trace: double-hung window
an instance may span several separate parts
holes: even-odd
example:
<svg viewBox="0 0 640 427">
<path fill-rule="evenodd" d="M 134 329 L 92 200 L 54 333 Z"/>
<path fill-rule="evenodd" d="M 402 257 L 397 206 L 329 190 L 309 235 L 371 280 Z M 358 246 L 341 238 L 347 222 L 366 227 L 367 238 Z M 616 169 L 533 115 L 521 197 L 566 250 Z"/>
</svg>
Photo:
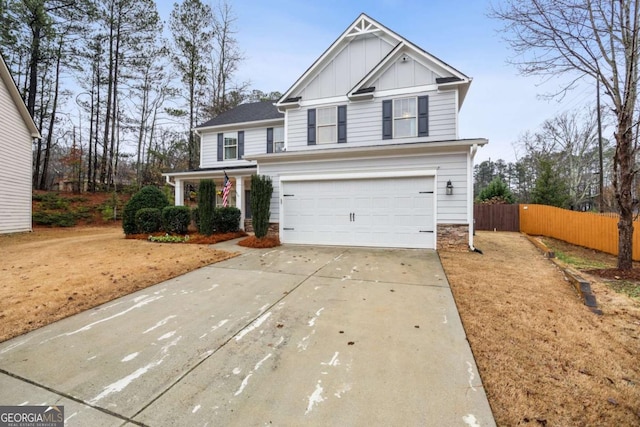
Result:
<svg viewBox="0 0 640 427">
<path fill-rule="evenodd" d="M 284 149 L 284 127 L 277 127 L 273 128 L 273 152 L 282 152 Z"/>
<path fill-rule="evenodd" d="M 382 101 L 382 139 L 404 138 L 417 137 L 429 137 L 429 95 L 422 96 L 401 98 Z"/>
<path fill-rule="evenodd" d="M 325 108 L 317 108 L 317 144 L 329 143 L 333 143 L 337 142 L 337 107 L 329 107 Z"/>
<path fill-rule="evenodd" d="M 236 160 L 238 157 L 238 136 L 237 132 L 232 132 L 230 133 L 224 133 L 223 142 L 224 143 L 223 148 L 224 156 L 224 160 Z"/>
<path fill-rule="evenodd" d="M 413 137 L 417 136 L 417 99 L 412 97 L 413 98 L 402 98 L 393 100 L 393 138 Z"/>
</svg>

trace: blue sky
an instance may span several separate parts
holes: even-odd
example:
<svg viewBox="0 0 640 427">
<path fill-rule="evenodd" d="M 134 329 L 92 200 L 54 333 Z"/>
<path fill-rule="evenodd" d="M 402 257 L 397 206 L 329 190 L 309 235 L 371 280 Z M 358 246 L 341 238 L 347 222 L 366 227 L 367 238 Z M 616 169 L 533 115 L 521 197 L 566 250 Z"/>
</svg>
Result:
<svg viewBox="0 0 640 427">
<path fill-rule="evenodd" d="M 535 131 L 543 121 L 562 111 L 581 107 L 595 99 L 594 85 L 586 83 L 566 96 L 562 101 L 541 99 L 539 95 L 556 91 L 560 83 L 554 80 L 544 81 L 538 77 L 521 77 L 513 65 L 506 64 L 512 53 L 499 34 L 501 23 L 487 17 L 490 1 L 464 0 L 455 3 L 450 0 L 394 0 L 344 1 L 330 0 L 307 2 L 288 0 L 229 0 L 237 17 L 237 39 L 245 57 L 236 76 L 237 82 L 250 81 L 252 88 L 264 91 L 285 91 L 362 12 L 474 79 L 460 114 L 460 138 L 489 138 L 489 144 L 479 151 L 475 162 L 501 158 L 512 162 L 523 150 L 514 150 L 513 144 L 524 131 Z M 168 20 L 171 6 L 158 3 L 162 20 Z"/>
</svg>

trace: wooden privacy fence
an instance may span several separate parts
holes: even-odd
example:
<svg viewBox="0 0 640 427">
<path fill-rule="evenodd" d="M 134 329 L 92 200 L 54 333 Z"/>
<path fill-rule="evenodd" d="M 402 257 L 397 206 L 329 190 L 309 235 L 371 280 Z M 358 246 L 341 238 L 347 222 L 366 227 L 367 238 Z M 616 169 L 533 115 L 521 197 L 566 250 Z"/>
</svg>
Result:
<svg viewBox="0 0 640 427">
<path fill-rule="evenodd" d="M 544 205 L 522 204 L 518 206 L 520 211 L 520 231 L 532 235 L 542 235 L 565 241 L 570 243 L 616 255 L 618 254 L 618 214 L 602 214 L 587 212 L 572 211 Z M 640 261 L 640 221 L 635 221 L 633 239 L 633 260 Z"/>
<path fill-rule="evenodd" d="M 474 207 L 475 230 L 506 231 L 519 231 L 520 229 L 518 205 L 514 204 L 476 204 Z"/>
</svg>

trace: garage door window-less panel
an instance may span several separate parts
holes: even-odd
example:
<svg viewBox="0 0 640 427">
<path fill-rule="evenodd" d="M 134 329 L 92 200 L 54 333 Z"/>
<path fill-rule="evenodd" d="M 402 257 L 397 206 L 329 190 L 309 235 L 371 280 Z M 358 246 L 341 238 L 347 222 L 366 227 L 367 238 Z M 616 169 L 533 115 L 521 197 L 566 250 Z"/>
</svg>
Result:
<svg viewBox="0 0 640 427">
<path fill-rule="evenodd" d="M 283 209 L 282 240 L 286 243 L 388 247 L 423 248 L 434 248 L 434 177 L 403 177 L 398 178 L 322 180 L 318 181 L 286 181 L 282 183 L 283 193 Z"/>
</svg>

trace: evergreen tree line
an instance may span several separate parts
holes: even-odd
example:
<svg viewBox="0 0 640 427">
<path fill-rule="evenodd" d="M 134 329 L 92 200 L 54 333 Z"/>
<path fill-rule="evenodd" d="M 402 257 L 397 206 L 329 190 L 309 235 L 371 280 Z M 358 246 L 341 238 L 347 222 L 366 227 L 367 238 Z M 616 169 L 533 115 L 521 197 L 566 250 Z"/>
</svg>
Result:
<svg viewBox="0 0 640 427">
<path fill-rule="evenodd" d="M 489 203 L 532 203 L 550 205 L 575 210 L 591 210 L 616 211 L 611 183 L 613 171 L 612 165 L 613 145 L 606 137 L 602 139 L 603 167 L 600 171 L 600 145 L 598 139 L 596 113 L 595 109 L 585 109 L 562 113 L 556 117 L 545 121 L 537 131 L 524 133 L 514 146 L 524 154 L 514 162 L 506 162 L 501 159 L 484 161 L 474 166 L 474 196 L 478 202 Z M 600 194 L 600 172 L 603 173 L 603 190 Z"/>
<path fill-rule="evenodd" d="M 189 129 L 243 102 L 277 98 L 280 94 L 251 90 L 248 82 L 236 82 L 235 76 L 243 56 L 235 36 L 237 19 L 231 6 L 224 0 L 212 7 L 200 0 L 187 0 L 174 4 L 166 34 L 154 0 L 0 0 L 0 52 L 7 63 L 28 109 L 41 132 L 42 139 L 34 142 L 33 188 L 49 189 L 62 178 L 72 184 L 74 190 L 112 190 L 118 185 L 131 185 L 135 187 L 162 182 L 161 171 L 165 169 L 194 169 L 199 163 L 199 140 Z"/>
</svg>

